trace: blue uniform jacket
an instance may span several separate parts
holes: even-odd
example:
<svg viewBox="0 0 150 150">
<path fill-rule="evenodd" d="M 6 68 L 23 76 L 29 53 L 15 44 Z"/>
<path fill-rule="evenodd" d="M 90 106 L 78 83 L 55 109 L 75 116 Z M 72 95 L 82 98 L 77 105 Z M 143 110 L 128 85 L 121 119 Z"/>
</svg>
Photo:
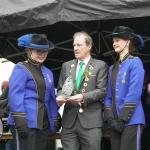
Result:
<svg viewBox="0 0 150 150">
<path fill-rule="evenodd" d="M 7 123 L 10 125 L 15 125 L 14 122 L 14 116 L 22 118 L 22 121 L 19 122 L 19 125 L 24 125 L 24 121 L 25 119 L 29 128 L 37 128 L 37 117 L 36 117 L 39 112 L 37 106 L 38 106 L 37 95 L 38 97 L 36 90 L 37 92 L 36 86 L 34 80 L 32 76 L 23 65 L 19 64 L 16 64 L 12 72 L 11 76 L 9 80 L 9 93 L 8 97 L 9 101 L 10 111 Z M 48 119 L 50 124 L 49 129 L 50 131 L 54 131 L 54 123 L 53 119 L 58 116 L 58 108 L 56 102 L 54 86 L 54 81 L 52 72 L 44 66 L 42 64 L 41 68 L 42 72 L 45 82 L 46 87 L 44 103 L 47 110 Z M 13 118 L 12 116 L 13 113 Z"/>
<path fill-rule="evenodd" d="M 145 119 L 143 110 L 141 102 L 141 96 L 143 83 L 144 77 L 144 71 L 143 66 L 141 60 L 137 57 L 129 56 L 124 62 L 120 63 L 116 80 L 116 90 L 115 88 L 116 94 L 115 96 L 116 108 L 119 119 L 120 118 L 127 122 L 126 123 L 125 126 L 136 124 L 145 124 Z M 110 76 L 111 76 L 112 65 L 109 70 L 108 77 L 107 89 L 106 96 L 104 102 L 105 122 L 109 117 L 113 117 L 112 108 L 112 88 Z"/>
</svg>

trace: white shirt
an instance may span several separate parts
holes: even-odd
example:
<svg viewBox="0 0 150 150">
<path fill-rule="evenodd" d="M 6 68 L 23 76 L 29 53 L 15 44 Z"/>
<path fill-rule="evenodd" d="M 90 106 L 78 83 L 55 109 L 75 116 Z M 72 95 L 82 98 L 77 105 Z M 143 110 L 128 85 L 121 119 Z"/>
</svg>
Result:
<svg viewBox="0 0 150 150">
<path fill-rule="evenodd" d="M 84 64 L 82 68 L 84 73 L 84 71 L 91 57 L 90 54 L 88 58 L 87 57 L 84 61 L 83 60 Z M 76 72 L 76 78 L 80 67 L 80 62 L 82 61 L 78 59 L 78 62 Z"/>
</svg>

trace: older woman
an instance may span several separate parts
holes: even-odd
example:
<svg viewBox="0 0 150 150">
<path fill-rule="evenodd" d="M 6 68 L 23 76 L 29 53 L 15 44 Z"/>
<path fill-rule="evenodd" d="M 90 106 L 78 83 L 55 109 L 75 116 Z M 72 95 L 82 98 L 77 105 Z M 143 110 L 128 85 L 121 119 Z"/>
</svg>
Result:
<svg viewBox="0 0 150 150">
<path fill-rule="evenodd" d="M 141 102 L 141 96 L 144 76 L 144 72 L 143 65 L 141 61 L 138 57 L 134 57 L 133 55 L 136 51 L 144 46 L 143 40 L 142 40 L 141 36 L 134 34 L 133 30 L 127 27 L 121 26 L 117 26 L 112 34 L 105 36 L 113 42 L 113 46 L 116 53 L 119 54 L 119 59 L 114 65 L 110 67 L 108 77 L 107 89 L 106 96 L 104 102 L 104 106 L 105 121 L 107 121 L 110 128 L 110 132 L 111 150 L 140 150 L 140 141 L 142 130 L 142 126 L 145 122 L 144 114 Z"/>
<path fill-rule="evenodd" d="M 8 119 L 8 124 L 11 125 L 11 129 L 13 136 L 15 140 L 15 145 L 16 149 L 27 150 L 44 150 L 46 145 L 48 131 L 55 133 L 57 130 L 58 125 L 57 122 L 58 110 L 55 97 L 54 80 L 52 72 L 42 64 L 46 58 L 49 51 L 53 49 L 54 45 L 52 42 L 48 41 L 46 35 L 42 34 L 28 34 L 23 36 L 18 39 L 18 46 L 25 47 L 27 52 L 28 60 L 20 63 L 16 64 L 13 70 L 9 80 L 9 99 L 10 111 Z"/>
</svg>

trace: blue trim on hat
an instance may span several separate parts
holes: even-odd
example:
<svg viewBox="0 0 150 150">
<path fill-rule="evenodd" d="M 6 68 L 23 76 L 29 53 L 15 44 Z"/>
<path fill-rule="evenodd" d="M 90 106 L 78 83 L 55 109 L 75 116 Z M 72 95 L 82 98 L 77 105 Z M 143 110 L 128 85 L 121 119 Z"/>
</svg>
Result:
<svg viewBox="0 0 150 150">
<path fill-rule="evenodd" d="M 144 46 L 144 41 L 140 35 L 138 34 L 135 35 L 139 38 L 140 42 L 140 43 L 137 48 L 142 49 Z"/>
<path fill-rule="evenodd" d="M 44 48 L 42 49 L 48 49 L 49 47 L 49 45 L 41 45 L 29 43 L 29 46 L 31 47 L 38 48 L 42 48 L 40 49 Z"/>
<path fill-rule="evenodd" d="M 22 35 L 19 39 L 18 37 L 18 46 L 22 47 L 25 46 L 29 46 L 30 42 L 30 37 L 31 39 L 32 34 L 27 34 L 23 36 Z"/>
</svg>

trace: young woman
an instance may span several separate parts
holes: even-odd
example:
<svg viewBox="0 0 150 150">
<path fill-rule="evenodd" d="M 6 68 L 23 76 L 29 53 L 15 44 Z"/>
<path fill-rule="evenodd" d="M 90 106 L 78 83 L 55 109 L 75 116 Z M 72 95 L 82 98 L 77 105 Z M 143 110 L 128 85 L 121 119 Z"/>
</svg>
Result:
<svg viewBox="0 0 150 150">
<path fill-rule="evenodd" d="M 115 51 L 119 56 L 119 60 L 115 64 L 110 67 L 108 75 L 108 79 L 106 96 L 104 102 L 104 108 L 105 120 L 108 124 L 110 129 L 111 150 L 140 150 L 140 140 L 142 132 L 142 126 L 145 122 L 143 110 L 141 102 L 141 96 L 144 77 L 144 71 L 143 66 L 141 61 L 138 57 L 134 57 L 132 54 L 143 47 L 144 43 L 141 36 L 134 34 L 133 30 L 127 27 L 121 26 L 117 26 L 114 30 L 112 34 L 105 36 L 113 42 L 113 46 Z"/>
<path fill-rule="evenodd" d="M 54 44 L 52 42 L 48 41 L 46 35 L 42 34 L 30 34 L 22 36 L 18 40 L 18 46 L 25 47 L 27 52 L 28 60 L 20 63 L 16 64 L 13 70 L 9 80 L 9 92 L 8 97 L 9 101 L 10 111 L 7 123 L 11 125 L 11 129 L 13 136 L 14 141 L 15 139 L 15 150 L 43 150 L 45 149 L 48 133 L 48 131 L 53 134 L 57 131 L 58 125 L 57 123 L 58 109 L 56 102 L 55 96 L 54 81 L 52 72 L 47 68 L 43 64 L 43 63 L 47 56 L 50 50 L 54 48 Z"/>
</svg>

